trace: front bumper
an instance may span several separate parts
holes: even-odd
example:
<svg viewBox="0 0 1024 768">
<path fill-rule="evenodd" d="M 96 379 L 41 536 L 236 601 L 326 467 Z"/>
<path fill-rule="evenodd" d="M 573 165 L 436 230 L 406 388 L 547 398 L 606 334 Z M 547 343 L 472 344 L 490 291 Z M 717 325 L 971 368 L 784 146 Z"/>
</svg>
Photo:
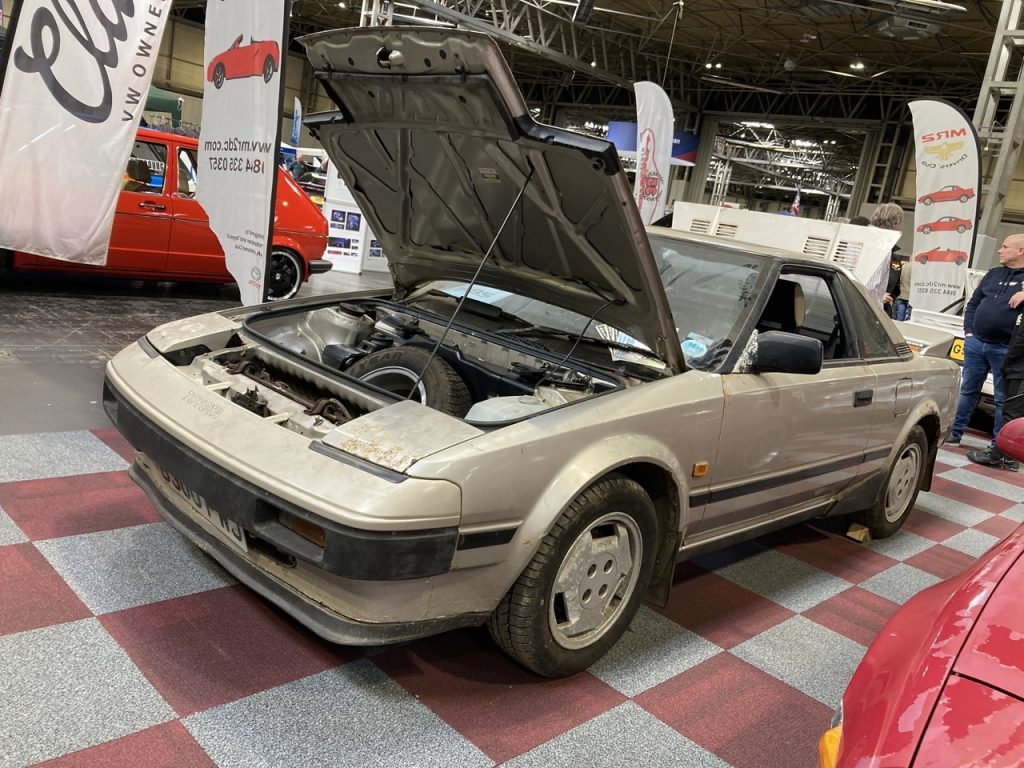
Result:
<svg viewBox="0 0 1024 768">
<path fill-rule="evenodd" d="M 108 379 L 104 384 L 104 407 L 112 422 L 135 448 L 200 495 L 272 551 L 287 565 L 290 558 L 308 563 L 328 573 L 348 579 L 375 581 L 415 579 L 443 574 L 450 569 L 459 536 L 458 527 L 452 527 L 398 531 L 372 531 L 357 529 L 327 520 L 225 471 L 156 427 L 118 392 Z M 298 518 L 325 530 L 325 544 L 321 547 L 297 534 L 283 522 L 282 515 Z"/>
</svg>

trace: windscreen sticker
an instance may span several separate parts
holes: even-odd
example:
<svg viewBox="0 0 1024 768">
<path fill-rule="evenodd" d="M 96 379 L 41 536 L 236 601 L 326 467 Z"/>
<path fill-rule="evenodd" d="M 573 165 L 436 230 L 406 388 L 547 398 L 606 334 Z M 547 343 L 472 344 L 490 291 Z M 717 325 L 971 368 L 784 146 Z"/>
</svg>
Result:
<svg viewBox="0 0 1024 768">
<path fill-rule="evenodd" d="M 482 180 L 486 183 L 501 183 L 501 180 L 497 171 L 493 168 L 479 168 L 479 172 Z"/>
</svg>

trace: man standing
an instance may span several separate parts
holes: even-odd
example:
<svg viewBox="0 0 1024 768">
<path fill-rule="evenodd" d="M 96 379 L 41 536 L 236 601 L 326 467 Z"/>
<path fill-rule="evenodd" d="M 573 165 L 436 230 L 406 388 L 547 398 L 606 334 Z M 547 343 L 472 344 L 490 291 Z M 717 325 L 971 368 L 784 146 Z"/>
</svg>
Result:
<svg viewBox="0 0 1024 768">
<path fill-rule="evenodd" d="M 947 442 L 957 444 L 977 403 L 983 382 L 991 370 L 994 379 L 995 415 L 992 444 L 985 450 L 968 452 L 967 456 L 972 462 L 1017 471 L 1018 463 L 1001 455 L 994 447 L 994 439 L 1003 423 L 1002 409 L 1005 393 L 1002 366 L 1013 329 L 1021 311 L 1020 306 L 1024 301 L 1024 234 L 1014 234 L 1005 239 L 998 252 L 1000 266 L 989 271 L 975 290 L 966 308 L 964 320 L 965 339 L 963 377 L 957 413 Z"/>
</svg>

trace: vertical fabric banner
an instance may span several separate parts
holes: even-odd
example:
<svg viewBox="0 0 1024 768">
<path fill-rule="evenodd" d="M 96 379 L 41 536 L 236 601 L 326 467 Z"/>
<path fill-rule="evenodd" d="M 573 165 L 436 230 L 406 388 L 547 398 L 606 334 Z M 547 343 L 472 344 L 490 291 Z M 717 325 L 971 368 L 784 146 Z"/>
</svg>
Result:
<svg viewBox="0 0 1024 768">
<path fill-rule="evenodd" d="M 794 216 L 798 216 L 800 211 L 801 193 L 801 187 L 797 186 L 794 199 L 791 204 L 789 211 L 790 215 Z"/>
<path fill-rule="evenodd" d="M 915 138 L 917 202 L 915 208 L 910 303 L 912 307 L 928 310 L 942 310 L 963 294 L 966 277 L 965 266 L 969 265 L 975 241 L 980 185 L 979 145 L 977 135 L 967 116 L 955 106 L 939 100 L 910 101 Z"/>
<path fill-rule="evenodd" d="M 671 103 L 667 95 L 659 85 L 643 80 L 634 84 L 637 103 L 637 161 L 634 194 L 643 222 L 649 224 L 665 215 L 665 210 L 668 194 L 668 176 L 672 154 L 674 121 Z"/>
<path fill-rule="evenodd" d="M 224 250 L 227 269 L 236 280 L 244 306 L 264 301 L 281 123 L 283 40 L 288 17 L 287 0 L 266 0 L 256 3 L 245 0 L 219 0 L 207 4 L 205 31 L 205 81 L 199 149 L 199 181 L 197 198 L 209 217 L 210 226 Z"/>
<path fill-rule="evenodd" d="M 1 247 L 69 261 L 104 265 L 117 201 L 156 62 L 171 0 L 93 2 L 60 0 L 24 0 L 14 8 L 8 33 L 9 60 L 3 63 L 0 91 L 0 242 Z"/>
<path fill-rule="evenodd" d="M 290 143 L 297 148 L 299 144 L 301 127 L 303 118 L 301 101 L 298 97 L 294 97 L 293 108 L 293 117 L 292 128 L 290 138 Z"/>
</svg>

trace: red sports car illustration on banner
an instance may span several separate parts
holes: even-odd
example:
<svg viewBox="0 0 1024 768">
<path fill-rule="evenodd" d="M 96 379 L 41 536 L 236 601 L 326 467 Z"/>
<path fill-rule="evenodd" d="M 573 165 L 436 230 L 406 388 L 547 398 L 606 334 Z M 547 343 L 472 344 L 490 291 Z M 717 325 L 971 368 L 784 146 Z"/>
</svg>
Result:
<svg viewBox="0 0 1024 768">
<path fill-rule="evenodd" d="M 242 45 L 244 35 L 239 35 L 228 49 L 211 60 L 207 72 L 207 80 L 219 89 L 226 80 L 256 76 L 262 76 L 265 82 L 269 82 L 273 75 L 280 68 L 280 53 L 278 43 L 272 40 L 258 41 L 251 39 L 249 45 Z"/>
<path fill-rule="evenodd" d="M 941 248 L 937 247 L 926 251 L 920 252 L 914 256 L 914 260 L 922 264 L 933 262 L 953 262 L 958 265 L 965 263 L 967 259 L 967 253 L 961 250 Z"/>
<path fill-rule="evenodd" d="M 973 228 L 970 220 L 952 216 L 944 216 L 934 221 L 923 224 L 917 227 L 916 231 L 928 234 L 934 231 L 955 231 L 961 233 Z"/>
<path fill-rule="evenodd" d="M 936 191 L 925 194 L 918 198 L 920 202 L 926 205 L 930 205 L 934 202 L 939 202 L 958 201 L 965 204 L 969 199 L 975 196 L 974 188 L 965 188 L 958 185 L 947 185 Z"/>
</svg>

